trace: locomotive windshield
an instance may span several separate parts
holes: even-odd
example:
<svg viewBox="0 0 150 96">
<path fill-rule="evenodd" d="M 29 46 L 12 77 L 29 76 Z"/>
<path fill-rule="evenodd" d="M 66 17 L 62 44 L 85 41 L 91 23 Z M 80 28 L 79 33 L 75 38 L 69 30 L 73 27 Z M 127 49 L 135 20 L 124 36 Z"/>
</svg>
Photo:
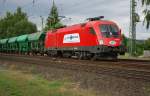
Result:
<svg viewBox="0 0 150 96">
<path fill-rule="evenodd" d="M 116 25 L 112 25 L 104 24 L 105 25 L 100 25 L 100 30 L 102 34 L 103 37 L 119 37 L 119 31 Z"/>
</svg>

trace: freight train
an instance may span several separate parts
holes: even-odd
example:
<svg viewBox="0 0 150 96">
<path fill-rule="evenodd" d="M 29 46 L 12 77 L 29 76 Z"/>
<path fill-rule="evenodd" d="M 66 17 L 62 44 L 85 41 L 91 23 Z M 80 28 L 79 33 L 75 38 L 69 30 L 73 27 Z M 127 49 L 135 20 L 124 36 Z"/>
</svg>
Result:
<svg viewBox="0 0 150 96">
<path fill-rule="evenodd" d="M 102 17 L 97 17 L 93 18 L 88 18 L 88 22 L 74 25 L 57 29 L 53 30 L 49 30 L 48 32 L 38 32 L 30 34 L 23 35 L 16 37 L 9 38 L 0 40 L 0 52 L 11 53 L 28 53 L 35 54 L 39 53 L 42 54 L 46 54 L 49 56 L 54 56 L 65 57 L 69 58 L 74 57 L 81 59 L 85 59 L 110 58 L 117 59 L 118 54 L 119 55 L 124 55 L 126 51 L 126 47 L 122 44 L 122 40 L 121 31 L 116 23 L 109 21 L 105 20 L 101 20 Z"/>
</svg>

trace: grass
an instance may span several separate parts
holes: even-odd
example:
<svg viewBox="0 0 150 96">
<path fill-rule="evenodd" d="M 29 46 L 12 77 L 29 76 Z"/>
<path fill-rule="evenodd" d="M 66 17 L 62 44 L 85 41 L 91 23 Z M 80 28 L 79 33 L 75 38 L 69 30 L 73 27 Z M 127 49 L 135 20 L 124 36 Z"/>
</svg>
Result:
<svg viewBox="0 0 150 96">
<path fill-rule="evenodd" d="M 26 74 L 22 73 L 19 71 L 1 70 L 0 71 L 0 96 L 95 96 L 92 93 L 87 90 L 80 89 L 77 85 L 66 81 L 48 81 L 41 77 L 36 75 L 30 74 Z"/>
</svg>

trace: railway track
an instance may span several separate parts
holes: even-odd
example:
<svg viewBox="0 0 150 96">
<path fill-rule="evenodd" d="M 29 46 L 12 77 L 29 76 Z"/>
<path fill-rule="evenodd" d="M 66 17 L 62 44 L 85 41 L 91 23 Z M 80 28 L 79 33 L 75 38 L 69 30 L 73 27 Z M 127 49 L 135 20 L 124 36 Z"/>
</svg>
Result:
<svg viewBox="0 0 150 96">
<path fill-rule="evenodd" d="M 73 62 L 80 63 L 85 64 L 83 63 L 87 64 L 91 64 L 97 66 L 103 66 L 101 65 L 112 67 L 110 66 L 116 67 L 120 67 L 127 68 L 127 67 L 131 69 L 135 69 L 135 68 L 139 70 L 144 70 L 142 69 L 146 70 L 150 70 L 150 60 L 143 60 L 127 59 L 118 59 L 118 61 L 110 61 L 112 60 L 108 61 L 105 60 L 101 61 L 95 61 L 85 60 L 81 60 L 69 58 L 70 59 L 66 58 L 55 58 L 44 56 L 32 56 L 22 55 L 6 54 L 2 54 L 5 56 L 12 56 L 10 57 L 14 56 L 19 58 L 24 57 L 22 58 L 27 57 L 27 58 L 29 57 L 35 60 L 37 59 L 38 61 L 38 59 L 42 60 L 47 61 L 49 62 L 50 60 L 53 61 L 59 61 L 69 63 Z"/>
<path fill-rule="evenodd" d="M 150 61 L 140 60 L 135 60 L 121 59 L 117 61 L 98 61 L 80 60 L 73 59 L 59 58 L 54 58 L 39 56 L 26 56 L 20 55 L 22 56 L 16 55 L 8 55 L 4 54 L 0 56 L 0 60 L 20 62 L 20 63 L 22 62 L 28 64 L 34 64 L 40 66 L 48 67 L 52 67 L 64 69 L 79 71 L 83 71 L 92 73 L 100 75 L 106 75 L 115 76 L 123 78 L 127 78 L 134 79 L 150 81 Z"/>
</svg>

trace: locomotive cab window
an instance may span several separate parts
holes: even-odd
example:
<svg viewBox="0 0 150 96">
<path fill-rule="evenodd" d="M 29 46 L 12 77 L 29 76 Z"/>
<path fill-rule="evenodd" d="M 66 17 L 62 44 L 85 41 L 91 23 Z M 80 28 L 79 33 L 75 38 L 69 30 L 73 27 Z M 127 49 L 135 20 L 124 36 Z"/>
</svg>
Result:
<svg viewBox="0 0 150 96">
<path fill-rule="evenodd" d="M 94 29 L 95 28 L 90 27 L 89 30 L 90 34 L 96 35 L 96 33 Z"/>
<path fill-rule="evenodd" d="M 100 25 L 100 30 L 102 34 L 104 37 L 109 37 L 107 38 L 112 37 L 119 37 L 119 30 L 116 25 L 110 24 L 112 25 L 108 24 L 102 24 L 104 25 Z"/>
</svg>

